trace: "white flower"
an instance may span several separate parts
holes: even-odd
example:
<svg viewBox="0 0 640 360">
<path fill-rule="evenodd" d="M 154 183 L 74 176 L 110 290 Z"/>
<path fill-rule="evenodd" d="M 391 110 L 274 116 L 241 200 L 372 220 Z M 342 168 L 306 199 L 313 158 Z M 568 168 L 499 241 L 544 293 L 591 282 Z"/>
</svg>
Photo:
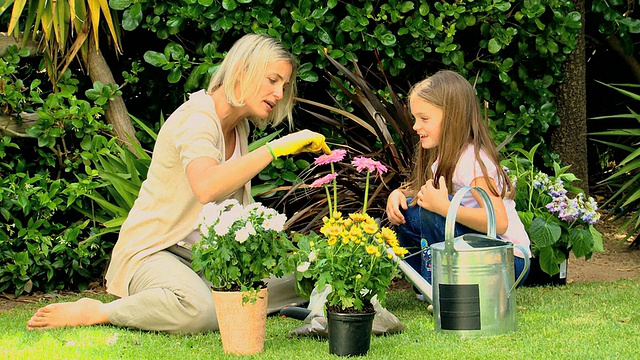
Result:
<svg viewBox="0 0 640 360">
<path fill-rule="evenodd" d="M 260 202 L 256 202 L 250 204 L 245 207 L 246 211 L 250 212 L 250 211 L 255 209 L 261 211 L 258 213 L 262 213 L 263 210 L 261 209 L 264 209 L 261 203 Z"/>
<path fill-rule="evenodd" d="M 304 262 L 297 267 L 297 271 L 299 272 L 303 272 L 307 271 L 310 265 L 310 262 Z"/>
<path fill-rule="evenodd" d="M 309 261 L 313 262 L 314 261 L 317 259 L 317 256 L 315 252 L 314 251 L 310 251 L 309 256 Z"/>
<path fill-rule="evenodd" d="M 249 236 L 257 234 L 251 222 L 247 222 L 244 227 L 237 231 L 235 235 L 236 241 L 243 243 L 249 238 Z"/>
<path fill-rule="evenodd" d="M 227 199 L 223 201 L 220 205 L 225 211 L 233 211 L 235 207 L 239 206 L 242 207 L 238 201 L 239 200 L 234 199 L 230 198 L 232 199 Z"/>
<path fill-rule="evenodd" d="M 223 210 L 223 208 L 217 203 L 212 202 L 204 205 L 195 224 L 194 228 L 200 227 L 201 231 L 203 227 L 207 227 L 212 225 L 216 222 Z"/>
<path fill-rule="evenodd" d="M 285 214 L 278 214 L 270 218 L 268 218 L 264 221 L 263 226 L 266 230 L 271 230 L 279 232 L 284 230 L 284 226 L 287 219 Z"/>
<path fill-rule="evenodd" d="M 214 227 L 215 234 L 219 236 L 223 236 L 227 234 L 230 228 L 237 219 L 237 211 L 228 211 L 220 214 L 218 222 Z"/>
</svg>

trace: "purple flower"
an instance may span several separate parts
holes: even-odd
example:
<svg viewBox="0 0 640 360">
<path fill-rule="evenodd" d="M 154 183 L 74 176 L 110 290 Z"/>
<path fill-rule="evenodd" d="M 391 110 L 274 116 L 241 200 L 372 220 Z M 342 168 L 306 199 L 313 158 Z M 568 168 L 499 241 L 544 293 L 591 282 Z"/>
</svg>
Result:
<svg viewBox="0 0 640 360">
<path fill-rule="evenodd" d="M 332 150 L 331 154 L 324 154 L 317 157 L 314 162 L 315 165 L 323 165 L 331 163 L 334 163 L 343 160 L 346 154 L 346 150 L 342 149 L 335 149 L 337 150 Z"/>
<path fill-rule="evenodd" d="M 316 188 L 320 187 L 329 183 L 336 178 L 338 174 L 336 172 L 329 174 L 315 180 L 310 186 L 312 188 Z"/>
<path fill-rule="evenodd" d="M 548 185 L 550 180 L 547 174 L 540 172 L 535 175 L 533 182 L 533 187 L 536 189 L 542 189 Z"/>
<path fill-rule="evenodd" d="M 355 157 L 352 163 L 356 168 L 358 172 L 362 172 L 365 169 L 372 173 L 377 172 L 377 174 L 382 174 L 387 172 L 387 168 L 379 162 L 366 157 Z"/>
<path fill-rule="evenodd" d="M 561 197 L 557 197 L 553 198 L 552 202 L 549 203 L 545 206 L 550 213 L 560 213 L 567 205 L 568 198 L 565 196 L 559 196 Z"/>
<path fill-rule="evenodd" d="M 547 186 L 548 191 L 550 196 L 555 197 L 562 197 L 566 195 L 568 191 L 564 188 L 563 181 L 560 179 L 556 178 L 554 182 L 552 183 L 548 183 Z"/>
</svg>

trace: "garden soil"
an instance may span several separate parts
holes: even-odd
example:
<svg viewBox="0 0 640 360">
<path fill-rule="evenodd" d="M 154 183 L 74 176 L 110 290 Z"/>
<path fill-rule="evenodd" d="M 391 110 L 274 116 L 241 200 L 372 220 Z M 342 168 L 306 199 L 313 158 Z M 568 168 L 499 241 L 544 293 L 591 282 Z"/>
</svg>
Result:
<svg viewBox="0 0 640 360">
<path fill-rule="evenodd" d="M 579 259 L 570 256 L 567 269 L 567 283 L 611 281 L 626 279 L 640 278 L 640 249 L 630 247 L 631 241 L 624 241 L 625 235 L 617 233 L 624 222 L 624 218 L 616 220 L 604 217 L 595 227 L 603 234 L 604 252 L 594 253 L 590 260 Z M 48 294 L 38 293 L 23 295 L 16 298 L 12 294 L 4 293 L 0 294 L 0 314 L 16 306 L 34 303 L 41 301 L 55 302 L 57 298 L 66 295 L 73 295 L 73 292 L 62 291 Z M 86 295 L 98 294 L 106 291 L 100 283 L 93 283 L 90 290 L 85 291 Z M 394 281 L 393 287 L 399 289 L 410 287 L 406 280 Z"/>
</svg>

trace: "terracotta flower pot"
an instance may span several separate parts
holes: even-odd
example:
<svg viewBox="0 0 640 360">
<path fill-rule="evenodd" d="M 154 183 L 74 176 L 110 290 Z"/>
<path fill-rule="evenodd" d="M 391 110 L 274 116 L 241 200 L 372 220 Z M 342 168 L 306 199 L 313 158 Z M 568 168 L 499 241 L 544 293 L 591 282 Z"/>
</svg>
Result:
<svg viewBox="0 0 640 360">
<path fill-rule="evenodd" d="M 268 289 L 265 288 L 258 292 L 258 298 L 255 304 L 250 301 L 244 304 L 242 301 L 243 293 L 231 291 L 212 291 L 223 347 L 225 353 L 241 355 L 247 355 L 259 353 L 264 350 L 267 311 Z"/>
</svg>

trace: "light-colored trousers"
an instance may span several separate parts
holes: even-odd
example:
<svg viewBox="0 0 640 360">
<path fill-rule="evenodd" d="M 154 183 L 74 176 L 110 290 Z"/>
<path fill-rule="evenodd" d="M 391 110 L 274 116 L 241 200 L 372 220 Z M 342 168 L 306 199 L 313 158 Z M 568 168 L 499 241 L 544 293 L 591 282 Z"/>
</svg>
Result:
<svg viewBox="0 0 640 360">
<path fill-rule="evenodd" d="M 106 305 L 110 323 L 117 326 L 171 333 L 195 333 L 218 330 L 218 322 L 209 282 L 202 278 L 191 269 L 189 256 L 179 256 L 170 251 L 161 251 L 148 257 L 134 274 L 129 286 L 130 296 L 118 299 Z M 290 275 L 282 278 L 272 278 L 267 280 L 268 294 L 268 313 L 274 313 L 286 306 L 303 304 L 304 300 L 295 293 L 295 277 Z"/>
</svg>

